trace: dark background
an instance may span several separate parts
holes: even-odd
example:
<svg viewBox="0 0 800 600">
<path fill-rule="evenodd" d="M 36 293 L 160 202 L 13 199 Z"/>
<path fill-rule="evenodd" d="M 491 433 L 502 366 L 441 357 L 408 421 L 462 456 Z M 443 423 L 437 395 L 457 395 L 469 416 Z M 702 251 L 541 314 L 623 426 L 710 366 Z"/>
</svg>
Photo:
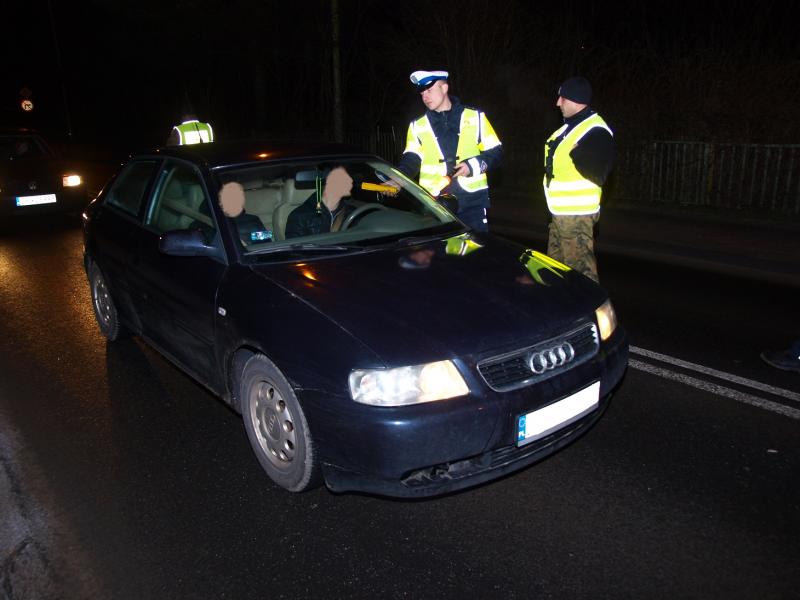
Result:
<svg viewBox="0 0 800 600">
<path fill-rule="evenodd" d="M 487 111 L 504 144 L 538 146 L 561 118 L 554 105 L 559 82 L 568 76 L 582 73 L 595 85 L 595 107 L 606 117 L 620 140 L 668 139 L 764 143 L 795 142 L 800 132 L 797 116 L 800 69 L 794 3 L 773 1 L 641 2 L 482 0 L 454 2 L 338 0 L 345 132 L 395 131 L 401 145 L 407 122 L 423 108 L 407 77 L 412 70 L 445 68 L 451 72 L 451 93 Z M 27 125 L 71 138 L 73 142 L 128 151 L 142 145 L 161 144 L 188 103 L 200 119 L 211 121 L 219 139 L 290 133 L 332 136 L 332 1 L 161 0 L 64 2 L 33 0 L 4 8 L 2 111 L 4 124 Z M 28 115 L 19 110 L 20 89 L 29 88 L 36 109 Z"/>
</svg>

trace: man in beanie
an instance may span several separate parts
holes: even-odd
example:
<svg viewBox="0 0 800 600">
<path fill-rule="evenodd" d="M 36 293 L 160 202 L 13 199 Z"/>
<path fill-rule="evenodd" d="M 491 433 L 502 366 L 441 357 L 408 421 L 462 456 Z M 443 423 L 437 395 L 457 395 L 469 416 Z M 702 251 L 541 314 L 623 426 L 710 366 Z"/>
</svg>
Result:
<svg viewBox="0 0 800 600">
<path fill-rule="evenodd" d="M 487 209 L 490 205 L 487 171 L 498 166 L 502 157 L 501 143 L 485 113 L 478 109 L 462 105 L 457 97 L 449 95 L 448 71 L 416 71 L 409 76 L 427 109 L 425 113 L 410 123 L 405 150 L 398 165 L 399 170 L 413 179 L 419 173 L 419 184 L 434 196 L 438 196 L 443 192 L 456 196 L 457 206 L 449 206 L 465 224 L 479 231 L 488 231 Z"/>
<path fill-rule="evenodd" d="M 584 77 L 572 77 L 561 83 L 556 104 L 564 117 L 564 124 L 549 137 L 545 145 L 545 173 L 543 182 L 545 195 L 551 215 L 548 243 L 548 255 L 599 282 L 593 247 L 593 228 L 599 219 L 602 188 L 612 167 L 614 147 L 612 131 L 602 118 L 590 107 L 592 92 L 589 82 Z"/>
</svg>

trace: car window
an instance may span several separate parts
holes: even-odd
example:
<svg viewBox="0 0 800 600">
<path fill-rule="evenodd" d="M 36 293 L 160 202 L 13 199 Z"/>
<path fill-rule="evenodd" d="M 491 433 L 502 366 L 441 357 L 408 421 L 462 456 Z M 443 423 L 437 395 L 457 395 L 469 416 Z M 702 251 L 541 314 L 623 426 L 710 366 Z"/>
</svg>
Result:
<svg viewBox="0 0 800 600">
<path fill-rule="evenodd" d="M 221 188 L 232 182 L 240 185 L 245 197 L 243 215 L 226 217 L 227 224 L 241 241 L 246 251 L 262 253 L 279 249 L 280 245 L 365 243 L 371 240 L 385 242 L 388 236 L 404 237 L 429 232 L 444 225 L 450 225 L 449 229 L 462 226 L 452 214 L 420 187 L 390 165 L 377 159 L 346 159 L 333 162 L 306 161 L 289 164 L 253 166 L 222 171 L 219 175 Z"/>
<path fill-rule="evenodd" d="M 156 161 L 137 161 L 127 165 L 114 182 L 105 200 L 107 204 L 114 206 L 133 216 L 138 216 L 146 189 L 155 169 Z"/>
<path fill-rule="evenodd" d="M 157 188 L 154 199 L 147 216 L 146 224 L 159 233 L 177 230 L 197 229 L 203 232 L 207 241 L 210 245 L 216 234 L 216 227 L 202 180 L 194 169 L 185 164 L 168 162 L 160 174 Z"/>
</svg>

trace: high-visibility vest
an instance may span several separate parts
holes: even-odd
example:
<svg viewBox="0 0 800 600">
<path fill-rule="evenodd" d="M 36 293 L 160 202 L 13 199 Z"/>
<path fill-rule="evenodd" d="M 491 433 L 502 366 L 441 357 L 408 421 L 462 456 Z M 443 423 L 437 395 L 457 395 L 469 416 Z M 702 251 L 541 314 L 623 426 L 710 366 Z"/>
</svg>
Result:
<svg viewBox="0 0 800 600">
<path fill-rule="evenodd" d="M 183 145 L 214 142 L 213 131 L 211 125 L 197 120 L 188 120 L 173 128 L 178 132 L 180 146 Z"/>
<path fill-rule="evenodd" d="M 544 190 L 550 212 L 555 215 L 585 215 L 598 213 L 600 206 L 602 188 L 582 176 L 574 165 L 570 152 L 589 130 L 596 127 L 606 129 L 613 137 L 613 132 L 601 117 L 595 113 L 577 124 L 561 141 L 556 148 L 552 160 L 552 178 L 548 186 L 546 174 L 543 181 Z M 569 125 L 565 124 L 548 138 L 549 142 L 559 137 Z M 547 160 L 548 145 L 545 143 L 545 160 Z"/>
<path fill-rule="evenodd" d="M 421 158 L 419 185 L 435 196 L 439 196 L 440 191 L 451 181 L 447 177 L 447 167 L 444 156 L 427 115 L 424 115 L 409 124 L 405 152 L 413 152 Z M 501 143 L 494 130 L 483 112 L 469 108 L 464 108 L 461 117 L 456 162 L 468 162 L 483 151 L 496 147 Z M 474 192 L 488 188 L 488 181 L 476 159 L 469 163 L 474 175 L 455 178 L 458 185 L 467 192 Z"/>
</svg>

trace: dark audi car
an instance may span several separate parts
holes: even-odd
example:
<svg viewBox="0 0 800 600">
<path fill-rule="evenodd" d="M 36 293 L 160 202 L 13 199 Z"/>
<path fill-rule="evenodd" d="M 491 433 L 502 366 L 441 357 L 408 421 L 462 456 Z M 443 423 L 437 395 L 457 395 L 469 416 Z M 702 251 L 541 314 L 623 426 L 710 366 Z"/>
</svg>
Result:
<svg viewBox="0 0 800 600">
<path fill-rule="evenodd" d="M 0 217 L 16 215 L 40 215 L 46 213 L 80 213 L 89 200 L 82 174 L 56 153 L 48 143 L 35 131 L 27 129 L 0 129 Z"/>
<path fill-rule="evenodd" d="M 110 341 L 126 332 L 138 335 L 240 413 L 255 455 L 271 479 L 288 490 L 301 491 L 323 481 L 333 491 L 355 490 L 394 496 L 428 496 L 465 488 L 525 467 L 573 441 L 598 420 L 627 366 L 628 344 L 606 292 L 587 278 L 540 253 L 497 237 L 472 232 L 423 190 L 380 158 L 342 146 L 241 142 L 165 148 L 131 158 L 84 213 L 85 264 L 99 328 Z M 297 223 L 323 226 L 297 229 Z"/>
</svg>

